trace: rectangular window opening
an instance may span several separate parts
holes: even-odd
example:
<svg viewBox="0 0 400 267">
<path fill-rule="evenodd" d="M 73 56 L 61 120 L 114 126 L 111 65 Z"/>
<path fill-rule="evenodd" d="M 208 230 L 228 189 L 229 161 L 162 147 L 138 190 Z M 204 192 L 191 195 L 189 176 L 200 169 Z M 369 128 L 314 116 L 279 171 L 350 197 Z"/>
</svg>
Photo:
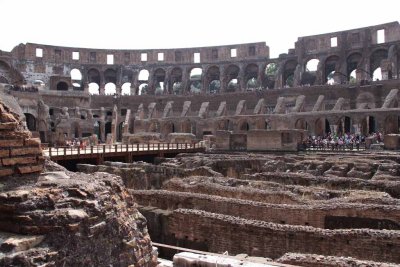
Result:
<svg viewBox="0 0 400 267">
<path fill-rule="evenodd" d="M 332 37 L 331 40 L 331 47 L 337 47 L 337 37 Z"/>
<path fill-rule="evenodd" d="M 90 62 L 96 62 L 96 52 L 90 52 L 89 57 L 90 55 Z"/>
<path fill-rule="evenodd" d="M 212 59 L 218 59 L 218 50 L 217 49 L 213 49 L 212 52 Z"/>
<path fill-rule="evenodd" d="M 61 57 L 61 52 L 62 54 L 61 50 L 57 49 L 55 49 L 55 56 L 59 58 Z"/>
<path fill-rule="evenodd" d="M 383 29 L 379 30 L 377 32 L 377 44 L 380 44 L 385 42 L 385 30 Z"/>
<path fill-rule="evenodd" d="M 234 48 L 232 49 L 231 50 L 231 57 L 236 57 L 237 55 L 237 50 L 238 49 Z"/>
<path fill-rule="evenodd" d="M 43 49 L 39 48 L 36 48 L 36 57 L 41 57 L 39 58 L 43 57 Z"/>
<path fill-rule="evenodd" d="M 147 61 L 147 53 L 141 53 L 141 61 Z"/>
<path fill-rule="evenodd" d="M 157 57 L 158 55 L 158 61 L 164 61 L 164 53 L 158 53 Z"/>
<path fill-rule="evenodd" d="M 107 57 L 107 64 L 110 65 L 114 64 L 114 55 L 110 54 L 108 54 Z"/>
<path fill-rule="evenodd" d="M 79 52 L 72 52 L 72 59 L 75 60 L 79 60 Z"/>
<path fill-rule="evenodd" d="M 200 53 L 194 53 L 194 63 L 200 63 Z"/>
</svg>

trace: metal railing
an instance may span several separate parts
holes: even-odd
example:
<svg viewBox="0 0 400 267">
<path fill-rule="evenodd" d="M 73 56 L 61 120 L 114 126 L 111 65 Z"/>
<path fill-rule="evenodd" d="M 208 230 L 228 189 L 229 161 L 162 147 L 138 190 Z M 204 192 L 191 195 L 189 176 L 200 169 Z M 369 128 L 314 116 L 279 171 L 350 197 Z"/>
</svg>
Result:
<svg viewBox="0 0 400 267">
<path fill-rule="evenodd" d="M 181 150 L 183 151 L 204 148 L 204 143 L 142 143 L 140 144 L 113 144 L 105 145 L 107 144 L 100 145 L 81 147 L 47 147 L 43 148 L 44 154 L 51 157 L 54 156 L 69 156 L 74 155 L 97 154 L 101 154 L 123 152 L 142 152 L 151 151 L 160 152 L 164 151 L 166 152 L 174 150 Z"/>
<path fill-rule="evenodd" d="M 351 151 L 355 152 L 358 151 L 362 151 L 366 150 L 366 146 L 365 143 L 362 143 L 357 146 L 358 145 L 331 145 L 333 144 L 325 145 L 311 145 L 306 147 L 305 150 L 308 151 L 327 151 L 332 152 Z"/>
</svg>

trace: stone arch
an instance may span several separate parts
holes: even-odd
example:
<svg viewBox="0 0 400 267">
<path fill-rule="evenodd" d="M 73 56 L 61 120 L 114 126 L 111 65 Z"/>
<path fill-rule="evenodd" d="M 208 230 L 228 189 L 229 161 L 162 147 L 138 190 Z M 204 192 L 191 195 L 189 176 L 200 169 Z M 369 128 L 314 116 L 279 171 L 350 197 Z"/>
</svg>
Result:
<svg viewBox="0 0 400 267">
<path fill-rule="evenodd" d="M 333 83 L 333 75 L 339 66 L 339 62 L 340 60 L 339 56 L 335 55 L 330 55 L 332 56 L 327 57 L 325 61 L 324 68 L 324 83 L 325 83 L 329 82 L 330 84 Z"/>
<path fill-rule="evenodd" d="M 304 70 L 303 74 L 301 78 L 301 84 L 304 85 L 314 85 L 317 79 L 316 72 L 317 74 L 317 72 L 319 61 L 320 60 L 316 58 L 312 58 L 305 62 L 304 66 Z"/>
<path fill-rule="evenodd" d="M 368 115 L 362 119 L 361 124 L 361 132 L 363 135 L 367 135 L 376 132 L 377 126 L 377 122 L 375 117 L 370 115 Z"/>
<path fill-rule="evenodd" d="M 36 131 L 37 127 L 36 123 L 36 119 L 34 115 L 30 113 L 24 113 L 25 117 L 26 123 L 28 130 L 32 131 Z"/>
<path fill-rule="evenodd" d="M 67 91 L 69 87 L 68 84 L 64 81 L 59 81 L 56 86 L 56 90 L 59 91 Z"/>
<path fill-rule="evenodd" d="M 170 133 L 175 133 L 177 129 L 176 130 L 175 124 L 171 121 L 167 121 L 162 124 L 162 129 L 161 129 L 163 134 L 166 135 L 168 135 Z"/>
<path fill-rule="evenodd" d="M 250 126 L 248 122 L 246 121 L 248 120 L 240 120 L 238 123 L 238 124 L 237 128 L 239 132 L 246 132 L 250 130 Z"/>
<path fill-rule="evenodd" d="M 87 79 L 89 84 L 92 83 L 96 83 L 99 87 L 101 83 L 101 77 L 100 72 L 99 70 L 95 68 L 92 68 L 87 71 Z"/>
<path fill-rule="evenodd" d="M 217 126 L 217 130 L 222 130 L 229 131 L 227 130 L 232 131 L 233 129 L 233 122 L 231 120 L 227 119 L 223 119 L 223 120 L 218 121 Z"/>
<path fill-rule="evenodd" d="M 251 91 L 261 86 L 258 82 L 258 78 L 259 68 L 257 64 L 251 63 L 245 67 L 244 74 L 244 80 L 246 84 L 246 90 L 250 90 Z"/>
<path fill-rule="evenodd" d="M 166 79 L 166 71 L 162 68 L 158 68 L 154 71 L 153 76 L 153 80 L 155 84 L 155 94 L 158 95 L 164 94 L 166 87 L 165 81 Z"/>
<path fill-rule="evenodd" d="M 352 82 L 352 78 L 350 78 L 355 76 L 350 75 L 354 72 L 353 71 L 358 69 L 360 64 L 362 60 L 362 54 L 358 52 L 357 52 L 350 54 L 346 59 L 346 65 L 347 70 L 346 74 L 350 83 Z"/>
<path fill-rule="evenodd" d="M 24 76 L 18 71 L 14 68 L 13 68 L 6 62 L 2 60 L 0 60 L 0 83 L 15 84 L 19 83 L 21 84 L 24 80 Z"/>
<path fill-rule="evenodd" d="M 211 66 L 207 69 L 205 77 L 206 79 L 207 93 L 213 94 L 215 93 L 219 93 L 221 88 L 220 79 L 220 70 L 218 66 L 214 65 L 212 66 Z"/>
<path fill-rule="evenodd" d="M 238 90 L 239 88 L 238 76 L 239 76 L 240 69 L 237 65 L 231 64 L 226 69 L 224 74 L 224 78 L 226 82 L 224 85 L 225 91 L 228 92 L 234 92 Z"/>
<path fill-rule="evenodd" d="M 189 70 L 189 89 L 191 93 L 200 93 L 202 89 L 202 85 L 201 82 L 203 73 L 203 69 L 199 67 L 195 67 L 190 69 Z"/>
<path fill-rule="evenodd" d="M 293 86 L 294 78 L 294 73 L 296 69 L 297 65 L 297 61 L 292 59 L 293 60 L 287 60 L 284 65 L 283 72 L 283 79 L 284 87 L 291 87 Z"/>
<path fill-rule="evenodd" d="M 111 82 L 105 84 L 105 95 L 115 95 L 117 92 L 115 83 Z"/>
<path fill-rule="evenodd" d="M 269 89 L 273 89 L 275 84 L 275 78 L 279 68 L 278 64 L 274 62 L 267 63 L 264 70 L 263 87 Z"/>
<path fill-rule="evenodd" d="M 183 72 L 181 68 L 180 67 L 176 67 L 172 69 L 170 73 L 169 90 L 173 89 L 172 90 L 172 93 L 176 95 L 179 95 L 183 93 L 183 87 L 182 80 Z"/>
<path fill-rule="evenodd" d="M 113 69 L 109 68 L 104 71 L 104 81 L 107 85 L 107 83 L 112 83 L 117 84 L 117 71 Z"/>
<path fill-rule="evenodd" d="M 340 117 L 336 122 L 337 128 L 336 133 L 338 134 L 342 134 L 342 135 L 347 133 L 351 133 L 352 131 L 352 121 L 351 117 L 347 116 L 342 116 L 344 117 Z"/>
<path fill-rule="evenodd" d="M 315 134 L 318 136 L 323 136 L 331 132 L 329 120 L 325 118 L 318 118 L 315 122 L 315 128 L 314 126 L 315 132 Z"/>
<path fill-rule="evenodd" d="M 376 69 L 380 68 L 382 60 L 387 59 L 388 55 L 388 50 L 386 49 L 380 48 L 373 51 L 370 56 L 370 77 L 373 78 L 373 74 Z"/>
<path fill-rule="evenodd" d="M 129 82 L 125 82 L 121 87 L 121 95 L 131 95 L 131 83 Z"/>
<path fill-rule="evenodd" d="M 309 128 L 309 125 L 307 121 L 303 118 L 298 119 L 295 123 L 295 129 L 306 130 L 310 129 Z"/>
</svg>

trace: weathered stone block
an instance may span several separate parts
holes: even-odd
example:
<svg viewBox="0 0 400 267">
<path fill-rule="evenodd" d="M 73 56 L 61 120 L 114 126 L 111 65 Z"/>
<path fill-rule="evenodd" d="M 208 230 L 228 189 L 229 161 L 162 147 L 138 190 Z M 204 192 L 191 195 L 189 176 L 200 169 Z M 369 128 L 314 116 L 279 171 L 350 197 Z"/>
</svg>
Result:
<svg viewBox="0 0 400 267">
<path fill-rule="evenodd" d="M 18 173 L 23 174 L 38 172 L 42 171 L 43 167 L 42 165 L 35 165 L 33 166 L 23 166 L 17 167 Z"/>
<path fill-rule="evenodd" d="M 9 157 L 10 153 L 9 149 L 4 149 L 0 150 L 0 156 L 1 158 L 5 157 Z"/>
<path fill-rule="evenodd" d="M 28 139 L 25 139 L 24 141 L 24 145 L 27 146 L 40 147 L 41 143 L 39 138 L 32 138 Z"/>
<path fill-rule="evenodd" d="M 12 175 L 14 172 L 14 170 L 10 168 L 6 168 L 8 169 L 0 169 L 0 177 Z"/>
<path fill-rule="evenodd" d="M 21 147 L 25 144 L 24 143 L 22 139 L 15 139 L 13 140 L 0 140 L 0 147 Z"/>
<path fill-rule="evenodd" d="M 36 163 L 36 157 L 22 157 L 18 158 L 5 158 L 1 160 L 3 165 L 8 166 L 8 165 L 25 164 L 31 164 Z"/>
<path fill-rule="evenodd" d="M 11 156 L 23 155 L 34 154 L 42 154 L 42 150 L 39 148 L 34 147 L 30 148 L 20 148 L 12 149 L 11 152 Z"/>
</svg>

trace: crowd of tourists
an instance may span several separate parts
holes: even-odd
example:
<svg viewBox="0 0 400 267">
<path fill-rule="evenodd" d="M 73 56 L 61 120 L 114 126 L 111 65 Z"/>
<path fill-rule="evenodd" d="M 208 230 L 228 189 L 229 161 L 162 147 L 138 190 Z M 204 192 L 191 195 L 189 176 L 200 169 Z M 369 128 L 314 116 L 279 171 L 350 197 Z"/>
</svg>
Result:
<svg viewBox="0 0 400 267">
<path fill-rule="evenodd" d="M 383 142 L 383 137 L 382 133 L 378 132 L 379 133 L 372 133 L 367 136 L 357 134 L 353 134 L 347 133 L 343 135 L 341 134 L 333 134 L 329 133 L 324 136 L 310 136 L 303 142 L 303 146 L 307 148 L 324 150 L 328 149 L 335 150 L 346 150 L 344 149 L 353 150 L 358 150 L 361 148 L 365 148 L 366 140 L 367 138 L 372 139 L 372 143 L 379 143 Z"/>
</svg>

